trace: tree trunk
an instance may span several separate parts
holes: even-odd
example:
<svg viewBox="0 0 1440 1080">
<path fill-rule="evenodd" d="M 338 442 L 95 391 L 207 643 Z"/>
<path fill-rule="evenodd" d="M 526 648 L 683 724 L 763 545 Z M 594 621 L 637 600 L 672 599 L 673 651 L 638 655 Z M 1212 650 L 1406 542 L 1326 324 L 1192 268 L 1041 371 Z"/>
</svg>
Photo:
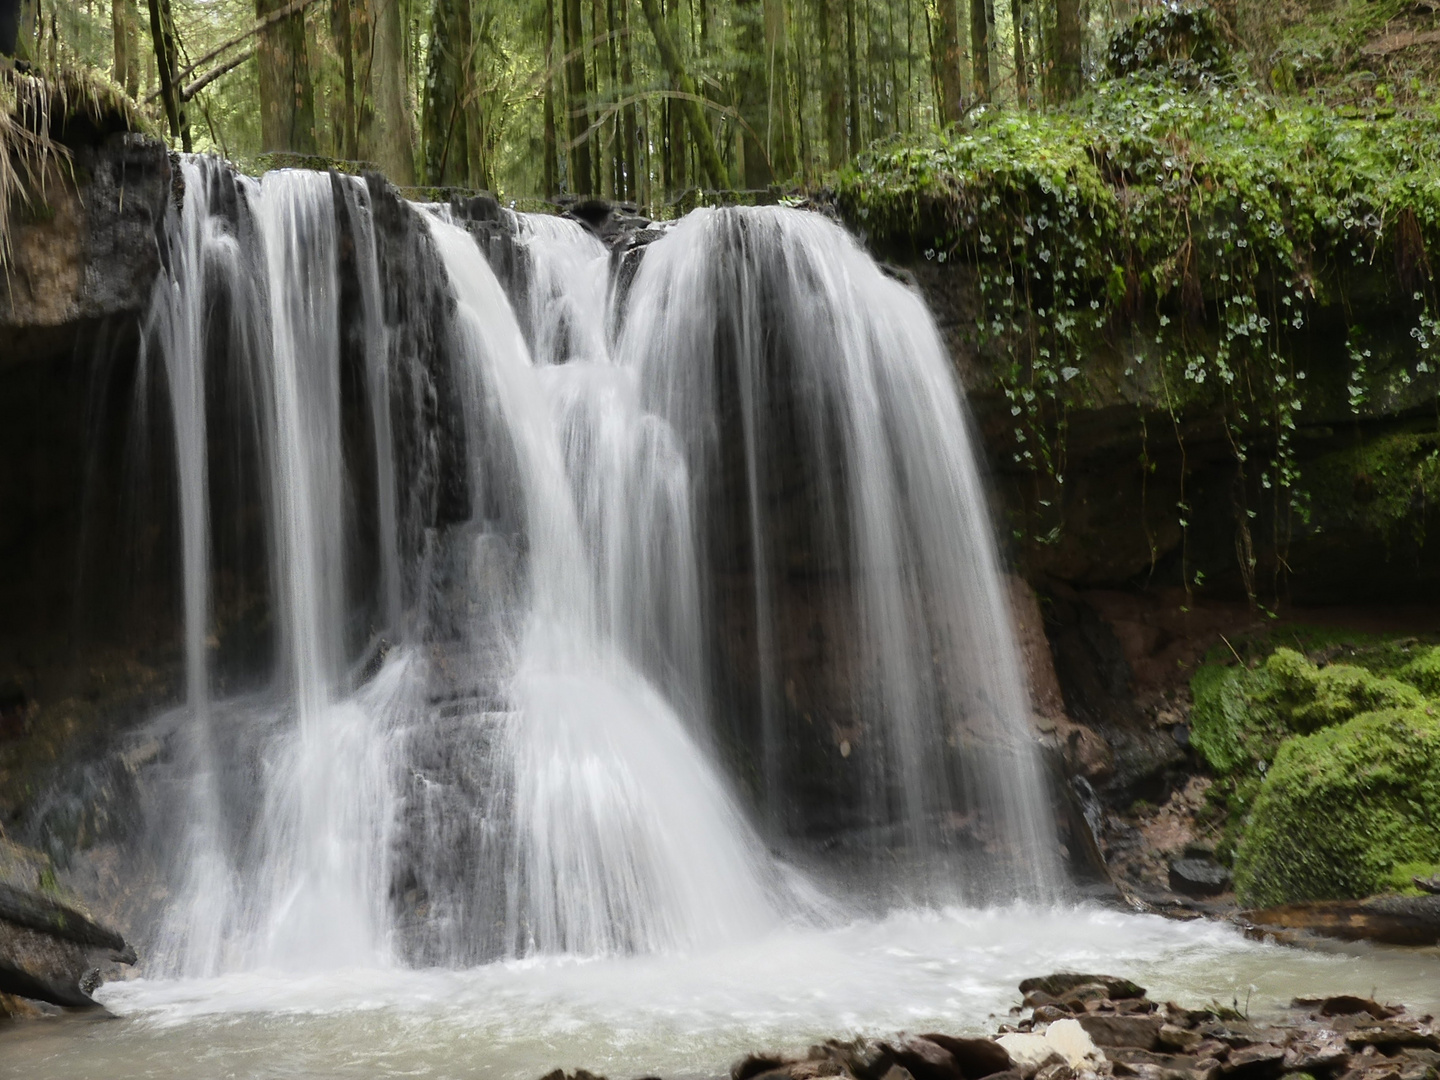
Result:
<svg viewBox="0 0 1440 1080">
<path fill-rule="evenodd" d="M 354 160 L 357 156 L 355 117 L 356 113 L 353 38 L 351 21 L 350 0 L 331 0 L 331 33 L 334 48 L 341 62 L 343 86 L 342 114 L 338 121 L 342 135 L 336 140 L 339 157 Z"/>
<path fill-rule="evenodd" d="M 353 116 L 354 156 L 360 160 L 375 160 L 373 54 L 373 22 L 368 0 L 348 0 L 352 42 L 353 66 L 355 73 L 355 111 Z"/>
<path fill-rule="evenodd" d="M 961 51 L 957 0 L 938 0 L 940 22 L 937 46 L 939 75 L 942 97 L 941 119 L 944 124 L 957 122 L 963 114 L 963 83 L 961 67 Z"/>
<path fill-rule="evenodd" d="M 639 179 L 642 162 L 637 121 L 636 104 L 630 103 L 623 109 L 626 182 L 627 197 L 638 202 L 644 198 Z M 621 92 L 627 96 L 633 95 L 635 82 L 629 12 L 630 0 L 617 0 L 620 6 Z"/>
<path fill-rule="evenodd" d="M 991 74 L 989 21 L 987 0 L 969 0 L 970 10 L 970 36 L 972 60 L 972 100 L 979 102 L 991 101 Z"/>
<path fill-rule="evenodd" d="M 659 0 L 641 0 L 641 6 L 656 42 L 658 52 L 676 90 L 683 96 L 680 100 L 681 109 L 697 147 L 701 167 L 714 187 L 724 189 L 730 186 L 729 174 L 720 158 L 695 84 L 685 70 L 680 52 L 660 11 Z"/>
<path fill-rule="evenodd" d="M 192 148 L 189 125 L 181 102 L 178 81 L 178 51 L 176 47 L 169 0 L 149 0 L 150 21 L 163 102 L 172 137 L 180 139 L 185 152 L 191 152 Z"/>
<path fill-rule="evenodd" d="M 844 81 L 840 57 L 841 36 L 839 0 L 815 0 L 820 44 L 821 89 L 829 166 L 834 169 L 844 164 L 847 151 L 845 125 Z"/>
<path fill-rule="evenodd" d="M 547 197 L 554 198 L 559 192 L 557 161 L 557 143 L 554 94 L 555 76 L 554 66 L 555 60 L 554 42 L 555 38 L 554 0 L 546 0 L 546 33 L 544 54 L 545 74 L 543 109 L 543 143 L 545 156 L 543 174 L 544 189 Z"/>
<path fill-rule="evenodd" d="M 1079 0 L 1055 0 L 1056 24 L 1056 40 L 1054 76 L 1054 96 L 1057 100 L 1064 101 L 1072 99 L 1079 94 L 1081 86 L 1081 23 L 1079 13 Z"/>
<path fill-rule="evenodd" d="M 623 119 L 619 112 L 613 112 L 606 124 L 610 134 L 607 140 L 610 147 L 608 157 L 611 197 L 622 200 L 629 197 L 626 178 L 626 144 L 623 137 Z M 607 67 L 606 72 L 612 110 L 623 94 L 618 86 L 619 64 L 617 49 L 618 24 L 616 10 L 616 0 L 606 0 L 607 47 L 606 51 Z"/>
<path fill-rule="evenodd" d="M 581 0 L 562 0 L 564 20 L 566 57 L 566 94 L 568 106 L 568 127 L 569 139 L 573 144 L 570 157 L 570 188 L 576 194 L 589 195 L 593 193 L 593 171 L 587 131 L 589 121 L 586 100 L 585 50 L 584 45 Z"/>
<path fill-rule="evenodd" d="M 458 186 L 468 183 L 470 153 L 465 100 L 469 83 L 467 72 L 471 59 L 471 13 L 469 0 L 432 0 L 430 46 L 427 68 L 423 120 L 423 131 L 426 183 L 435 186 Z"/>
<path fill-rule="evenodd" d="M 114 55 L 113 78 L 117 85 L 121 86 L 130 97 L 138 99 L 140 88 L 140 68 L 138 34 L 139 18 L 136 0 L 112 0 L 111 12 Z"/>
<path fill-rule="evenodd" d="M 740 55 L 737 92 L 738 111 L 744 123 L 739 129 L 742 163 L 740 182 L 747 189 L 763 189 L 775 179 L 768 162 L 768 149 L 764 143 L 767 126 L 768 82 L 764 0 L 737 0 L 733 10 L 736 24 L 736 39 Z"/>
<path fill-rule="evenodd" d="M 765 128 L 761 131 L 766 140 L 773 175 L 780 180 L 792 179 L 797 171 L 793 130 L 791 126 L 789 39 L 789 17 L 784 0 L 765 0 L 766 53 L 768 94 Z"/>
<path fill-rule="evenodd" d="M 370 0 L 370 25 L 372 36 L 370 61 L 374 111 L 374 159 L 392 183 L 402 186 L 414 186 L 416 175 L 413 125 L 405 81 L 406 56 L 399 0 Z"/>
<path fill-rule="evenodd" d="M 844 0 L 846 59 L 848 98 L 849 151 L 852 159 L 860 154 L 861 146 L 859 80 L 857 33 L 854 8 L 855 0 Z"/>
<path fill-rule="evenodd" d="M 1024 17 L 1020 0 L 1010 0 L 1013 36 L 1014 40 L 1014 56 L 1017 103 L 1022 107 L 1029 107 L 1028 62 L 1025 41 Z"/>
<path fill-rule="evenodd" d="M 303 11 L 273 23 L 260 32 L 257 47 L 262 151 L 283 151 L 310 154 L 317 153 L 313 92 L 308 64 Z M 286 0 L 256 0 L 255 13 L 260 19 L 286 6 Z"/>
</svg>

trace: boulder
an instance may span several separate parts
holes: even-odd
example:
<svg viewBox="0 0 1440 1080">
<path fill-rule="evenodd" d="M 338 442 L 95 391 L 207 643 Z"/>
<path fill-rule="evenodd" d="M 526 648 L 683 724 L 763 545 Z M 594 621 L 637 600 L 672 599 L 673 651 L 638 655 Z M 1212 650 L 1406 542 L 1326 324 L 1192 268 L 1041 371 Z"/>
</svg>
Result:
<svg viewBox="0 0 1440 1080">
<path fill-rule="evenodd" d="M 1240 918 L 1255 928 L 1297 930 L 1345 940 L 1366 940 L 1387 944 L 1428 946 L 1440 943 L 1440 895 L 1408 896 L 1385 895 L 1362 900 L 1339 900 L 1295 903 L 1242 912 Z"/>
<path fill-rule="evenodd" d="M 1404 1007 L 1383 1005 L 1373 1000 L 1351 995 L 1337 995 L 1320 1000 L 1316 1012 L 1321 1017 L 1351 1016 L 1365 1014 L 1376 1020 L 1385 1020 L 1405 1012 Z"/>
<path fill-rule="evenodd" d="M 1038 990 L 1058 1000 L 1067 993 L 1079 987 L 1089 985 L 1099 985 L 1103 987 L 1108 997 L 1115 1000 L 1145 997 L 1146 990 L 1129 980 L 1113 976 L 1062 972 L 1040 977 L 1027 978 L 1018 985 L 1021 994 L 1030 994 Z"/>
<path fill-rule="evenodd" d="M 53 884 L 53 870 L 43 855 L 0 840 L 0 994 L 13 995 L 63 1006 L 80 1007 L 94 1005 L 91 993 L 102 982 L 95 962 L 101 959 L 133 964 L 136 955 L 119 933 L 94 921 L 81 907 L 78 900 L 60 894 Z M 36 887 L 27 887 L 26 880 L 34 880 Z M 49 881 L 50 889 L 40 887 Z"/>
<path fill-rule="evenodd" d="M 1050 1024 L 1043 1033 L 1015 1033 L 1002 1035 L 996 1041 L 1008 1054 L 1011 1060 L 1022 1072 L 1027 1068 L 1038 1068 L 1049 1063 L 1053 1055 L 1074 1069 L 1092 1066 L 1104 1059 L 1091 1037 L 1076 1019 L 1063 1019 Z"/>
<path fill-rule="evenodd" d="M 907 1070 L 914 1080 L 968 1080 L 953 1054 L 942 1046 L 926 1037 L 905 1035 L 881 1044 L 881 1048 L 888 1053 L 893 1061 Z M 1007 1056 L 1004 1067 L 1008 1067 L 1009 1061 Z"/>
<path fill-rule="evenodd" d="M 1089 1014 L 1078 1018 L 1078 1022 L 1099 1047 L 1129 1047 L 1147 1050 L 1153 1050 L 1159 1047 L 1159 1034 L 1164 1022 L 1160 1017 L 1147 1015 L 1131 1016 L 1096 1014 Z"/>
<path fill-rule="evenodd" d="M 1284 1069 L 1285 1051 L 1283 1047 L 1268 1043 L 1256 1043 L 1233 1051 L 1221 1068 L 1222 1076 L 1250 1080 L 1279 1075 Z"/>
<path fill-rule="evenodd" d="M 1157 1033 L 1157 1044 L 1164 1049 L 1188 1053 L 1195 1051 L 1203 1041 L 1203 1037 L 1198 1032 L 1170 1023 L 1162 1023 Z"/>
<path fill-rule="evenodd" d="M 952 1056 L 967 1080 L 978 1080 L 1010 1070 L 1012 1064 L 1009 1054 L 1001 1045 L 990 1039 L 959 1038 L 937 1033 L 926 1033 L 922 1038 L 947 1050 Z"/>
<path fill-rule="evenodd" d="M 1170 862 L 1168 877 L 1170 888 L 1177 893 L 1196 898 L 1206 898 L 1220 895 L 1229 888 L 1230 875 L 1228 870 L 1213 860 L 1196 858 L 1181 858 Z"/>
</svg>

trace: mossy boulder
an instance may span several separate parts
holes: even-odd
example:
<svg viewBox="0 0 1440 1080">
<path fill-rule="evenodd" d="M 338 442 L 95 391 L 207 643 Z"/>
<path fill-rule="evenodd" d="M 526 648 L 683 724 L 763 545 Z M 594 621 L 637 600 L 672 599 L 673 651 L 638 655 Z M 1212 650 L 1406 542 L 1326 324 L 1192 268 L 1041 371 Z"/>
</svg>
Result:
<svg viewBox="0 0 1440 1080">
<path fill-rule="evenodd" d="M 1361 713 L 1384 708 L 1417 708 L 1426 702 L 1422 692 L 1405 680 L 1349 663 L 1318 664 L 1293 648 L 1278 648 L 1258 667 L 1203 665 L 1192 681 L 1194 707 L 1191 717 L 1193 744 L 1215 771 L 1223 775 L 1262 770 L 1289 737 L 1312 732 L 1347 721 Z"/>
<path fill-rule="evenodd" d="M 1238 896 L 1247 905 L 1266 907 L 1303 900 L 1360 898 L 1401 885 L 1398 878 L 1415 867 L 1440 863 L 1440 724 L 1434 704 L 1369 711 L 1341 724 L 1285 740 L 1258 791 L 1235 855 L 1235 879 Z"/>
</svg>

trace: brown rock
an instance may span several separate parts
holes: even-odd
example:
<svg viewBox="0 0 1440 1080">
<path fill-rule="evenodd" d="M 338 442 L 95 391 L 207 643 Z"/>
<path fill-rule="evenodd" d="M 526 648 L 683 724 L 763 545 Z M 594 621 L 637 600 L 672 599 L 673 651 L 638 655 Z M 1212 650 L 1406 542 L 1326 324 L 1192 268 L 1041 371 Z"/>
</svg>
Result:
<svg viewBox="0 0 1440 1080">
<path fill-rule="evenodd" d="M 1123 1015 L 1146 1014 L 1158 1012 L 1158 1004 L 1147 999 L 1127 999 L 1114 1003 L 1115 1010 Z"/>
<path fill-rule="evenodd" d="M 1377 1020 L 1384 1020 L 1398 1015 L 1404 1012 L 1403 1007 L 1382 1005 L 1372 1000 L 1349 995 L 1338 995 L 1321 1000 L 1317 1010 L 1318 1014 L 1323 1017 L 1331 1017 L 1367 1014 Z"/>
<path fill-rule="evenodd" d="M 1250 1080 L 1256 1078 L 1278 1075 L 1283 1071 L 1285 1052 L 1282 1047 L 1268 1043 L 1258 1043 L 1232 1051 L 1221 1070 L 1223 1076 L 1240 1076 Z"/>
<path fill-rule="evenodd" d="M 967 1080 L 979 1080 L 1011 1069 L 1012 1062 L 1006 1049 L 992 1040 L 961 1038 L 935 1033 L 926 1033 L 921 1038 L 939 1046 L 950 1053 Z"/>
<path fill-rule="evenodd" d="M 1109 988 L 1105 984 L 1096 982 L 1082 984 L 1071 989 L 1060 996 L 1060 1003 L 1074 1009 L 1087 1008 L 1093 1003 L 1100 1003 L 1107 1002 L 1110 998 Z"/>
<path fill-rule="evenodd" d="M 752 1080 L 756 1077 L 779 1070 L 792 1063 L 793 1059 L 786 1058 L 778 1055 L 767 1055 L 751 1054 L 741 1059 L 732 1065 L 730 1072 L 731 1080 Z M 553 1073 L 542 1080 L 557 1080 Z"/>
<path fill-rule="evenodd" d="M 1345 1043 L 1337 1038 L 1299 1038 L 1287 1048 L 1284 1061 L 1286 1071 L 1319 1072 L 1332 1072 L 1345 1069 L 1349 1064 L 1350 1055 Z"/>
<path fill-rule="evenodd" d="M 1020 983 L 1019 988 L 1022 995 L 1039 989 L 1058 998 L 1077 987 L 1088 984 L 1099 984 L 1105 986 L 1107 997 L 1117 1000 L 1146 996 L 1146 990 L 1129 980 L 1113 976 L 1075 973 L 1056 973 L 1047 976 L 1028 978 Z"/>
<path fill-rule="evenodd" d="M 1157 1035 L 1157 1042 L 1163 1048 L 1188 1053 L 1196 1051 L 1204 1040 L 1200 1033 L 1172 1023 L 1162 1023 Z"/>
<path fill-rule="evenodd" d="M 1153 1051 L 1158 1045 L 1158 1035 L 1163 1022 L 1159 1016 L 1086 1015 L 1078 1018 L 1080 1024 L 1099 1047 L 1134 1047 Z"/>
<path fill-rule="evenodd" d="M 1035 1008 L 1044 1005 L 1056 1005 L 1060 1003 L 1058 998 L 1041 990 L 1033 990 L 1024 995 L 1023 1002 L 1026 1007 Z"/>
<path fill-rule="evenodd" d="M 1219 1040 L 1211 1038 L 1205 1038 L 1193 1052 L 1200 1058 L 1211 1057 L 1222 1061 L 1227 1058 L 1231 1049 L 1229 1045 Z"/>
<path fill-rule="evenodd" d="M 915 1080 L 911 1073 L 900 1065 L 896 1064 L 890 1066 L 881 1079 L 882 1080 Z"/>
<path fill-rule="evenodd" d="M 1345 1034 L 1345 1041 L 1352 1047 L 1374 1046 L 1381 1049 L 1398 1049 L 1404 1047 L 1418 1047 L 1433 1050 L 1440 1050 L 1440 1038 L 1430 1031 L 1417 1025 L 1388 1020 L 1359 1027 Z"/>
<path fill-rule="evenodd" d="M 1042 1005 L 1034 1010 L 1033 1019 L 1037 1022 L 1048 1023 L 1073 1016 L 1070 1010 L 1062 1006 L 1048 1005 Z"/>
<path fill-rule="evenodd" d="M 955 1057 L 949 1050 L 925 1037 L 908 1035 L 880 1043 L 881 1048 L 889 1053 L 892 1060 L 906 1069 L 917 1080 L 968 1080 Z M 1007 1053 L 1004 1064 L 1008 1067 L 1009 1061 Z"/>
</svg>

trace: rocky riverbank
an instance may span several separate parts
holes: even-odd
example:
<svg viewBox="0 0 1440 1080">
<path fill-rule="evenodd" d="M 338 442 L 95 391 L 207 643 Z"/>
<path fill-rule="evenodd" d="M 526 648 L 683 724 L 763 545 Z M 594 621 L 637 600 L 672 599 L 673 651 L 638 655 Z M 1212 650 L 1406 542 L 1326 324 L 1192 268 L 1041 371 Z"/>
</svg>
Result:
<svg viewBox="0 0 1440 1080">
<path fill-rule="evenodd" d="M 966 1038 L 941 1033 L 903 1034 L 875 1039 L 830 1040 L 813 1046 L 803 1055 L 753 1053 L 734 1063 L 729 1080 L 1092 1080 L 1107 1077 L 1158 1080 L 1434 1080 L 1440 1077 L 1440 1041 L 1431 1016 L 1413 1016 L 1403 1007 L 1352 996 L 1294 1000 L 1283 1020 L 1252 1021 L 1237 1008 L 1217 1004 L 1196 1010 L 1150 1000 L 1145 989 L 1126 979 L 1094 974 L 1058 973 L 1021 982 L 1022 1001 L 991 1038 Z M 541 1080 L 603 1080 L 588 1072 L 556 1070 Z"/>
</svg>

